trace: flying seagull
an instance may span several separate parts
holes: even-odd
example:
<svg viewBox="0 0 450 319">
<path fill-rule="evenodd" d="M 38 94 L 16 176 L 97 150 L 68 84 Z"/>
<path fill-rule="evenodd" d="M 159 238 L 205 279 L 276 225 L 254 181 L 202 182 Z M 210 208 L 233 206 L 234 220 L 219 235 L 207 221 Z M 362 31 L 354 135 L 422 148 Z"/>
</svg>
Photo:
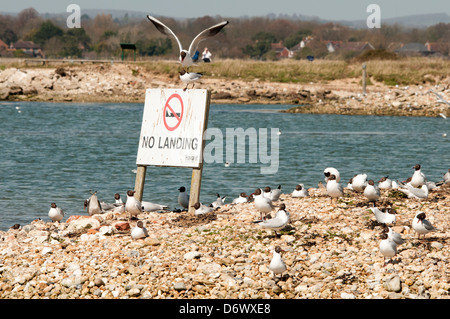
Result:
<svg viewBox="0 0 450 319">
<path fill-rule="evenodd" d="M 155 26 L 158 30 L 165 35 L 169 36 L 173 36 L 177 42 L 180 50 L 180 62 L 183 67 L 187 68 L 193 64 L 192 56 L 194 55 L 200 42 L 219 33 L 230 21 L 223 21 L 211 27 L 204 30 L 197 35 L 193 40 L 190 45 L 188 50 L 183 49 L 182 45 L 178 38 L 173 31 L 157 19 L 147 14 L 147 17 Z"/>
</svg>

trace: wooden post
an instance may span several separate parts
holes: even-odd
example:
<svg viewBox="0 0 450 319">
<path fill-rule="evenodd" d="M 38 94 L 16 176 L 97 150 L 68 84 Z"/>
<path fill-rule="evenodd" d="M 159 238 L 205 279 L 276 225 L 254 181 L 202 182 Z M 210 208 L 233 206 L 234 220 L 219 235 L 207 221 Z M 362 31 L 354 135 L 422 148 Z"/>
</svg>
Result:
<svg viewBox="0 0 450 319">
<path fill-rule="evenodd" d="M 203 152 L 205 145 L 204 138 L 209 116 L 210 102 L 211 91 L 207 89 L 207 95 L 205 112 L 204 123 L 204 129 L 202 143 L 202 150 L 201 154 L 202 158 L 199 168 L 193 168 L 191 180 L 190 195 L 189 203 L 188 212 L 194 214 L 195 210 L 194 205 L 195 203 L 199 202 L 200 196 L 201 183 L 203 167 Z"/>
<path fill-rule="evenodd" d="M 138 165 L 137 168 L 135 184 L 135 189 L 134 187 L 135 192 L 134 196 L 137 200 L 142 201 L 143 195 L 144 186 L 145 182 L 145 178 L 147 166 L 142 165 Z"/>
<path fill-rule="evenodd" d="M 363 91 L 363 95 L 366 95 L 366 65 L 365 62 L 362 66 L 362 79 Z"/>
</svg>

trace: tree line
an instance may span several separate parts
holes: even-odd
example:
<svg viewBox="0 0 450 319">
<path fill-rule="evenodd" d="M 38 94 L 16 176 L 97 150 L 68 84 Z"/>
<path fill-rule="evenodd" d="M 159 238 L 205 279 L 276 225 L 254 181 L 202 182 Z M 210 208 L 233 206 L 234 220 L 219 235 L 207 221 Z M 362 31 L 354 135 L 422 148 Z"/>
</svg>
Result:
<svg viewBox="0 0 450 319">
<path fill-rule="evenodd" d="M 398 25 L 384 25 L 378 29 L 361 28 L 357 29 L 340 24 L 264 17 L 242 18 L 230 18 L 205 16 L 198 18 L 180 20 L 164 17 L 160 17 L 177 35 L 186 48 L 195 36 L 204 29 L 226 19 L 231 22 L 219 34 L 200 44 L 208 47 L 215 57 L 228 58 L 241 58 L 270 59 L 275 57 L 271 53 L 271 44 L 281 42 L 289 49 L 295 46 L 306 37 L 312 39 L 308 46 L 308 53 L 324 58 L 328 53 L 323 45 L 323 41 L 368 41 L 377 49 L 385 49 L 393 42 L 420 42 L 450 42 L 450 24 L 441 23 L 425 28 L 408 28 Z M 23 9 L 17 16 L 0 15 L 0 39 L 9 45 L 20 39 L 34 42 L 39 45 L 47 57 L 65 57 L 106 58 L 119 57 L 121 53 L 120 43 L 134 43 L 137 48 L 137 54 L 142 57 L 155 56 L 163 57 L 172 56 L 178 51 L 178 46 L 173 39 L 163 35 L 147 20 L 144 13 L 142 19 L 130 18 L 126 14 L 121 18 L 114 18 L 108 14 L 101 14 L 91 17 L 85 14 L 81 16 L 81 28 L 66 28 L 66 17 L 60 16 L 45 19 L 33 8 Z M 3 56 L 12 53 L 0 52 Z"/>
</svg>

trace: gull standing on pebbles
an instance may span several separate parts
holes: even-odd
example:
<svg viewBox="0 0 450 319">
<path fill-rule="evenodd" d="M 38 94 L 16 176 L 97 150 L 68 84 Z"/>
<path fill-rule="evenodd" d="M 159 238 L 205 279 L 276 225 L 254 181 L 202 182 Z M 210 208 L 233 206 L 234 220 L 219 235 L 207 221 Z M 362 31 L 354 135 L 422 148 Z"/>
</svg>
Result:
<svg viewBox="0 0 450 319">
<path fill-rule="evenodd" d="M 368 208 L 372 211 L 375 216 L 377 222 L 383 224 L 392 224 L 396 222 L 396 216 L 395 211 L 391 208 L 385 208 L 384 212 L 375 207 Z"/>
<path fill-rule="evenodd" d="M 325 182 L 327 182 L 329 177 L 332 175 L 335 175 L 336 179 L 336 180 L 339 184 L 340 180 L 340 174 L 338 170 L 332 167 L 329 167 L 324 170 Z"/>
<path fill-rule="evenodd" d="M 137 224 L 131 231 L 131 236 L 133 239 L 137 239 L 144 238 L 148 236 L 148 232 L 146 228 L 144 226 L 142 221 L 140 219 L 137 223 Z"/>
<path fill-rule="evenodd" d="M 352 182 L 352 189 L 357 192 L 363 192 L 365 188 L 367 185 L 367 174 L 357 174 L 353 177 Z"/>
<path fill-rule="evenodd" d="M 375 202 L 379 199 L 380 195 L 380 191 L 378 187 L 375 185 L 373 180 L 369 180 L 367 183 L 367 185 L 364 190 L 364 194 L 365 196 L 368 200 L 373 202 L 374 208 L 375 206 Z"/>
<path fill-rule="evenodd" d="M 425 235 L 429 233 L 438 230 L 426 219 L 426 216 L 424 212 L 418 212 L 414 218 L 412 223 L 412 227 L 418 235 L 419 239 L 422 234 L 424 238 L 426 236 Z"/>
<path fill-rule="evenodd" d="M 160 21 L 153 17 L 147 14 L 147 17 L 161 33 L 168 36 L 172 36 L 176 41 L 179 47 L 180 53 L 179 59 L 181 64 L 183 68 L 187 68 L 194 64 L 192 58 L 197 50 L 197 48 L 200 42 L 219 33 L 229 22 L 227 21 L 223 21 L 211 27 L 204 30 L 197 35 L 192 41 L 190 45 L 188 50 L 183 49 L 182 45 L 178 38 L 173 31 Z"/>
<path fill-rule="evenodd" d="M 277 231 L 279 231 L 282 229 L 287 226 L 290 221 L 290 213 L 286 211 L 286 207 L 285 204 L 281 204 L 279 208 L 280 208 L 277 212 L 275 217 L 268 220 L 258 221 L 254 223 L 258 223 L 260 227 L 274 231 L 276 237 L 278 236 Z"/>
<path fill-rule="evenodd" d="M 269 213 L 274 209 L 274 205 L 272 203 L 271 199 L 264 196 L 262 193 L 260 188 L 257 188 L 253 194 L 254 195 L 254 204 L 256 209 L 260 212 L 261 216 L 261 220 L 263 220 L 263 213 L 265 214 Z"/>
<path fill-rule="evenodd" d="M 180 187 L 179 189 L 178 202 L 183 208 L 187 209 L 189 206 L 189 202 L 190 196 L 187 194 L 186 189 L 185 187 Z"/>
<path fill-rule="evenodd" d="M 401 236 L 399 233 L 393 231 L 392 228 L 388 227 L 385 223 L 382 232 L 387 234 L 389 238 L 391 238 L 397 246 L 402 244 L 406 242 L 405 241 Z"/>
<path fill-rule="evenodd" d="M 328 179 L 327 186 L 326 188 L 328 196 L 330 196 L 331 202 L 332 204 L 333 202 L 333 198 L 336 198 L 336 201 L 340 196 L 341 198 L 344 194 L 342 185 L 340 184 L 336 181 L 336 177 L 335 175 L 331 175 Z"/>
<path fill-rule="evenodd" d="M 96 192 L 94 192 L 89 199 L 85 200 L 84 204 L 84 208 L 88 209 L 87 210 L 87 213 L 91 216 L 95 214 L 101 214 L 105 211 L 102 210 L 101 204 L 97 197 Z"/>
<path fill-rule="evenodd" d="M 48 213 L 48 215 L 52 220 L 54 222 L 58 221 L 59 222 L 63 219 L 64 215 L 64 214 L 63 210 L 54 203 L 51 203 L 51 207 Z"/>
<path fill-rule="evenodd" d="M 179 74 L 180 80 L 185 83 L 186 83 L 186 87 L 182 90 L 185 91 L 187 90 L 189 84 L 192 83 L 192 89 L 194 88 L 195 84 L 194 82 L 198 80 L 202 77 L 203 74 L 201 73 L 191 72 L 187 72 L 184 70 L 183 70 L 179 72 Z"/>
<path fill-rule="evenodd" d="M 450 184 L 450 167 L 446 173 L 445 172 L 443 179 L 444 177 L 444 183 L 446 184 Z"/>
<path fill-rule="evenodd" d="M 308 191 L 304 186 L 303 184 L 297 184 L 293 192 L 292 191 L 291 196 L 295 198 L 306 197 L 309 195 Z"/>
<path fill-rule="evenodd" d="M 125 207 L 125 210 L 130 214 L 130 218 L 131 220 L 134 216 L 136 218 L 137 215 L 143 212 L 142 206 L 141 202 L 134 197 L 135 192 L 134 190 L 131 190 L 127 191 L 127 199 Z"/>
<path fill-rule="evenodd" d="M 418 188 L 425 184 L 426 184 L 426 178 L 424 174 L 422 173 L 420 164 L 418 164 L 412 167 L 416 170 L 415 171 L 410 182 L 412 187 Z"/>
<path fill-rule="evenodd" d="M 278 201 L 281 194 L 281 185 L 277 185 L 279 186 L 275 189 L 271 190 L 270 187 L 266 187 L 265 189 L 265 193 L 266 197 L 268 197 L 273 201 Z"/>
<path fill-rule="evenodd" d="M 281 253 L 285 251 L 279 246 L 276 246 L 273 252 L 273 255 L 271 261 L 269 265 L 269 269 L 273 272 L 273 276 L 275 279 L 276 274 L 281 274 L 285 271 L 287 270 L 286 264 L 284 262 L 281 256 Z"/>
<path fill-rule="evenodd" d="M 382 232 L 380 236 L 381 240 L 380 244 L 379 245 L 379 249 L 380 251 L 384 257 L 384 265 L 386 265 L 386 258 L 391 258 L 392 261 L 392 259 L 397 253 L 397 245 L 394 241 L 393 239 L 388 236 L 388 233 Z"/>
</svg>

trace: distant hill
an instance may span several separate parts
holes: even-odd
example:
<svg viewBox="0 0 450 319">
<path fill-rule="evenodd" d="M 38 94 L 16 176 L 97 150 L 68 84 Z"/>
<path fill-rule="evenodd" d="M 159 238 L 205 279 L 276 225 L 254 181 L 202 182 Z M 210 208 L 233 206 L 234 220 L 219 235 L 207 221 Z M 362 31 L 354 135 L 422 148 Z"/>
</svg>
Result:
<svg viewBox="0 0 450 319">
<path fill-rule="evenodd" d="M 381 16 L 381 24 L 387 24 L 391 25 L 396 24 L 401 25 L 405 27 L 412 28 L 426 28 L 433 25 L 440 23 L 450 23 L 450 16 L 445 13 L 439 13 L 435 14 L 427 14 L 415 15 L 400 17 L 391 18 L 383 19 Z M 366 27 L 366 20 L 360 20 L 356 21 L 337 21 L 346 25 L 358 28 Z"/>
<path fill-rule="evenodd" d="M 411 28 L 425 28 L 440 23 L 450 23 L 450 16 L 445 13 L 438 13 L 434 14 L 424 14 L 382 19 L 381 24 L 396 24 Z M 285 19 L 294 20 L 315 21 L 321 23 L 325 23 L 332 22 L 356 28 L 366 28 L 366 20 L 328 20 L 315 16 L 308 16 L 295 14 L 291 15 L 287 14 L 274 14 L 272 13 L 265 16 L 270 19 Z M 144 19 L 148 13 L 159 17 L 159 14 L 155 12 L 146 12 L 126 10 L 102 9 L 86 9 L 81 12 L 92 18 L 99 14 L 111 14 L 114 19 L 122 19 L 127 15 L 129 19 Z M 68 13 L 62 12 L 63 13 L 54 14 L 44 13 L 40 15 L 45 18 L 50 18 L 63 15 L 67 17 Z M 0 14 L 11 15 L 15 15 L 18 13 L 0 12 Z M 250 16 L 237 17 L 244 19 L 253 18 Z"/>
</svg>

